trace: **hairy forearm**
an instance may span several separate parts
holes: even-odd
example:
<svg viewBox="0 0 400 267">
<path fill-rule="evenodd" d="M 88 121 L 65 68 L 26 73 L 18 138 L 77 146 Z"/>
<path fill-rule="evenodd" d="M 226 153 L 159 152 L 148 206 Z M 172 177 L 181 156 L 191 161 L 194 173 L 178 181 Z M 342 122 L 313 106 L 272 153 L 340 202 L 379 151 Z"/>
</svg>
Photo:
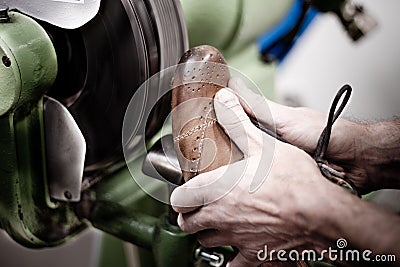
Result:
<svg viewBox="0 0 400 267">
<path fill-rule="evenodd" d="M 321 212 L 318 219 L 324 222 L 317 229 L 318 234 L 326 241 L 325 246 L 321 249 L 327 249 L 327 245 L 337 249 L 336 241 L 340 238 L 347 240 L 347 245 L 345 249 L 356 249 L 361 253 L 365 250 L 373 251 L 369 258 L 373 259 L 377 255 L 396 255 L 396 261 L 395 266 L 400 260 L 400 249 L 399 245 L 400 239 L 400 217 L 396 214 L 385 210 L 373 204 L 358 198 L 344 191 L 340 188 L 332 188 L 330 201 L 326 202 L 325 212 Z M 388 262 L 385 266 L 389 266 Z"/>
<path fill-rule="evenodd" d="M 357 143 L 359 154 L 360 159 L 363 163 L 368 176 L 374 182 L 376 189 L 390 188 L 395 189 L 400 189 L 400 120 L 395 121 L 379 122 L 380 123 L 370 124 L 365 126 L 365 138 L 360 138 Z"/>
</svg>

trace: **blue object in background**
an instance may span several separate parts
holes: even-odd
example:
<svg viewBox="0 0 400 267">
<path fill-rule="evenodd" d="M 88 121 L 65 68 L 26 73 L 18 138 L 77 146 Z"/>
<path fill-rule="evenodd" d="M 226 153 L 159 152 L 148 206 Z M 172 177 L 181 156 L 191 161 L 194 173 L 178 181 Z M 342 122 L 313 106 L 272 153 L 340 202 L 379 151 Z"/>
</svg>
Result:
<svg viewBox="0 0 400 267">
<path fill-rule="evenodd" d="M 305 3 L 301 0 L 295 0 L 287 15 L 285 17 L 280 23 L 259 37 L 257 41 L 260 51 L 266 60 L 282 62 L 290 50 L 296 42 L 298 37 L 304 32 L 319 12 L 315 9 L 310 7 L 310 8 L 305 9 Z M 290 36 L 291 34 L 295 34 L 294 36 Z"/>
</svg>

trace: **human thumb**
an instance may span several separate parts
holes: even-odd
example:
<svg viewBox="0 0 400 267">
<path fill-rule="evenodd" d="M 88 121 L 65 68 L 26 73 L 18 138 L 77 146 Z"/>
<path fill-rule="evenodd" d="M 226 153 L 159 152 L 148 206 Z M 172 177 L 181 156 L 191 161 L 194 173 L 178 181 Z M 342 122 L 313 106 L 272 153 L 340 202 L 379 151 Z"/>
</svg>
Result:
<svg viewBox="0 0 400 267">
<path fill-rule="evenodd" d="M 233 92 L 226 88 L 223 88 L 216 93 L 214 100 L 214 106 L 218 122 L 232 140 L 235 143 L 245 156 L 250 156 L 255 152 L 254 147 L 262 147 L 262 132 L 252 123 L 240 104 L 239 100 Z"/>
</svg>

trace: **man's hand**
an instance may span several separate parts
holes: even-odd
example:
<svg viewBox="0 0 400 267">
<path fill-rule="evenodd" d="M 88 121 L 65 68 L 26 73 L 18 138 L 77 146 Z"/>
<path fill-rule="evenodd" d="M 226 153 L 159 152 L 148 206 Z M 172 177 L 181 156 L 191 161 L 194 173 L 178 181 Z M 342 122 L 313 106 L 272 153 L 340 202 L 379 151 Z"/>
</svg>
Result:
<svg viewBox="0 0 400 267">
<path fill-rule="evenodd" d="M 399 260 L 400 254 L 398 245 L 400 236 L 399 217 L 395 214 L 379 208 L 348 193 L 322 176 L 313 159 L 305 152 L 291 145 L 280 142 L 258 130 L 250 121 L 246 114 L 257 118 L 266 127 L 274 128 L 273 121 L 269 114 L 264 114 L 266 100 L 245 87 L 243 83 L 233 78 L 228 84 L 240 98 L 240 102 L 231 91 L 224 89 L 219 91 L 215 98 L 215 110 L 219 122 L 226 132 L 244 154 L 243 160 L 197 176 L 173 192 L 171 202 L 175 210 L 180 213 L 178 223 L 185 232 L 197 233 L 201 244 L 207 247 L 230 245 L 239 248 L 239 253 L 229 266 L 257 266 L 260 262 L 256 254 L 267 245 L 269 251 L 283 249 L 287 252 L 292 249 L 298 250 L 313 249 L 320 252 L 330 247 L 335 247 L 336 239 L 345 238 L 348 242 L 350 247 L 370 250 L 377 254 L 393 253 Z M 393 188 L 400 188 L 398 173 L 400 122 L 379 123 L 365 127 L 345 120 L 338 120 L 334 126 L 328 153 L 332 160 L 343 168 L 353 181 L 365 192 L 373 188 L 389 186 Z M 276 122 L 277 132 L 285 139 L 308 152 L 312 153 L 325 122 L 325 115 L 303 108 L 290 108 L 269 102 L 271 113 Z M 371 182 L 372 186 L 368 185 L 371 175 L 377 171 L 388 174 L 387 179 Z M 370 165 L 367 176 L 361 169 L 366 163 Z M 383 170 L 380 164 L 390 167 Z M 368 132 L 365 139 L 364 131 Z M 266 260 L 271 260 L 268 254 Z"/>
<path fill-rule="evenodd" d="M 326 180 L 321 174 L 314 160 L 305 152 L 291 145 L 280 142 L 262 132 L 253 125 L 241 106 L 237 97 L 230 90 L 222 89 L 216 95 L 214 105 L 218 121 L 232 140 L 244 154 L 245 159 L 228 166 L 224 166 L 210 172 L 198 175 L 174 191 L 171 197 L 171 202 L 175 210 L 181 213 L 178 218 L 178 222 L 183 231 L 190 233 L 198 233 L 199 242 L 206 247 L 212 247 L 224 245 L 233 245 L 239 249 L 239 253 L 229 266 L 256 266 L 261 263 L 256 254 L 267 245 L 269 249 L 295 249 L 300 251 L 304 249 L 316 249 L 324 247 L 324 241 L 313 234 L 319 228 L 322 217 L 329 213 L 330 205 L 328 195 L 347 194 L 344 190 Z M 322 216 L 320 220 L 314 215 Z M 276 255 L 272 255 L 272 259 L 276 259 Z"/>
<path fill-rule="evenodd" d="M 267 100 L 262 96 L 255 93 L 246 87 L 242 80 L 234 77 L 229 82 L 229 86 L 239 98 L 242 105 L 248 115 L 252 117 L 256 116 L 258 121 L 265 127 L 271 129 L 276 129 L 277 134 L 290 143 L 310 153 L 313 153 L 317 145 L 318 140 L 326 124 L 327 115 L 308 108 L 293 108 L 281 105 Z M 327 153 L 328 160 L 338 171 L 342 171 L 353 181 L 357 188 L 362 193 L 367 193 L 380 188 L 379 182 L 374 172 L 369 172 L 368 167 L 368 163 L 365 159 L 364 155 L 365 151 L 364 140 L 370 139 L 368 127 L 365 125 L 338 118 L 334 125 Z M 265 107 L 265 101 L 267 101 L 272 116 L 268 116 L 259 110 Z"/>
</svg>

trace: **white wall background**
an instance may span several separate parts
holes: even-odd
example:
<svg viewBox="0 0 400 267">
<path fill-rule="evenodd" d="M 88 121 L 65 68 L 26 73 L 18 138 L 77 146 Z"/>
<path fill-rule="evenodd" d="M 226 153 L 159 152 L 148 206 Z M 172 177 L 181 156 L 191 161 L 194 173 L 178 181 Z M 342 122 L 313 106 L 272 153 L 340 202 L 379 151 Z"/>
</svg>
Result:
<svg viewBox="0 0 400 267">
<path fill-rule="evenodd" d="M 374 120 L 391 118 L 395 115 L 400 115 L 400 28 L 400 1 L 396 0 L 375 1 L 371 0 L 354 0 L 358 3 L 363 3 L 368 12 L 379 22 L 378 26 L 363 39 L 356 44 L 347 36 L 337 18 L 333 14 L 319 15 L 310 27 L 300 39 L 294 48 L 279 68 L 276 83 L 276 88 L 279 100 L 283 102 L 288 96 L 297 98 L 302 105 L 314 108 L 321 111 L 327 112 L 331 102 L 336 92 L 345 82 L 353 86 L 353 95 L 345 116 L 363 120 Z"/>
</svg>

